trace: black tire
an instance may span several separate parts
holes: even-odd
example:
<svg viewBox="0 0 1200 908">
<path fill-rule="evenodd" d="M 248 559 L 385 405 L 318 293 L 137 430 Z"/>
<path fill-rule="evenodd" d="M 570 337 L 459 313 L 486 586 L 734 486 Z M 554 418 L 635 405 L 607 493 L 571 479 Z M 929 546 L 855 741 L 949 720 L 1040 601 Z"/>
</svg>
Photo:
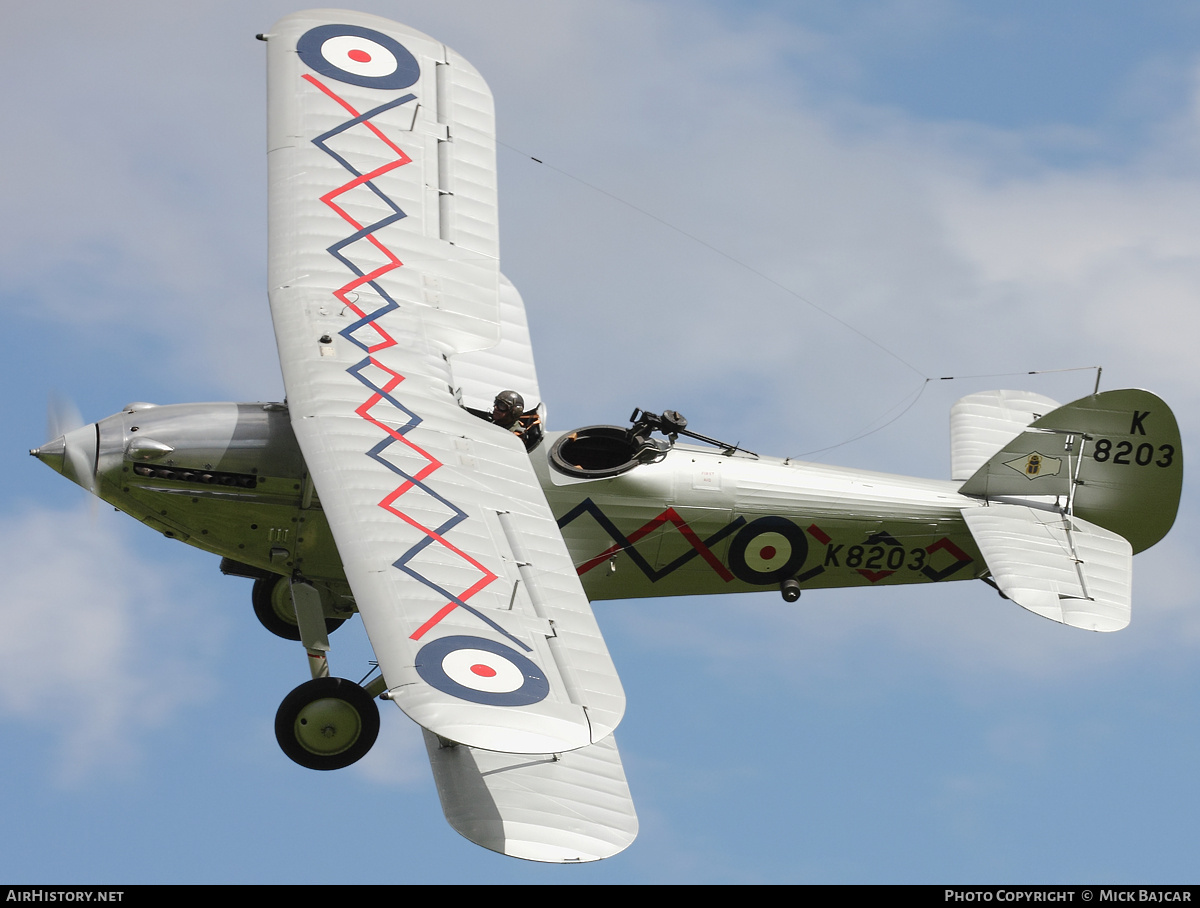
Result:
<svg viewBox="0 0 1200 908">
<path fill-rule="evenodd" d="M 378 736 L 380 721 L 377 705 L 361 686 L 345 679 L 328 677 L 311 680 L 297 687 L 283 700 L 277 712 L 275 726 L 277 740 L 284 753 L 295 762 L 309 769 L 325 771 L 343 768 L 359 760 L 370 750 Z"/>
<path fill-rule="evenodd" d="M 255 581 L 252 592 L 252 601 L 255 614 L 264 628 L 279 637 L 298 642 L 301 638 L 290 593 L 290 585 L 287 577 L 274 575 L 267 578 L 261 578 Z M 325 618 L 326 634 L 331 634 L 344 623 L 346 619 Z"/>
</svg>

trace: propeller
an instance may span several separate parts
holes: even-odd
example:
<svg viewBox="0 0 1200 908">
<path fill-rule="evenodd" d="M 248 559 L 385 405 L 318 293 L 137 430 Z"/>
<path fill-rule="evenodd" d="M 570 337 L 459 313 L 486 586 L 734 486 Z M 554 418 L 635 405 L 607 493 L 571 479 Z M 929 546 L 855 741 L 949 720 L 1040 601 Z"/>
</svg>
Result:
<svg viewBox="0 0 1200 908">
<path fill-rule="evenodd" d="M 47 405 L 46 422 L 46 437 L 51 440 L 59 438 L 80 427 L 84 424 L 78 407 L 69 399 L 56 392 L 52 392 L 49 397 Z"/>
<path fill-rule="evenodd" d="M 84 425 L 78 408 L 69 400 L 57 394 L 52 394 L 48 402 L 46 422 L 48 438 L 52 439 L 39 448 L 30 450 L 30 454 L 92 493 L 96 492 L 96 463 L 98 444 L 96 425 Z"/>
</svg>

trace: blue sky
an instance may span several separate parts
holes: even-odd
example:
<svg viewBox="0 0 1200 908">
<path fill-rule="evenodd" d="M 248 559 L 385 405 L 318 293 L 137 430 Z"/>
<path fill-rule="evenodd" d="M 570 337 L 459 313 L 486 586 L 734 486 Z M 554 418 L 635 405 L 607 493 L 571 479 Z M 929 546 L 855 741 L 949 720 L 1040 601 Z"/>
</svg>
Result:
<svg viewBox="0 0 1200 908">
<path fill-rule="evenodd" d="M 0 290 L 8 320 L 0 538 L 7 568 L 0 708 L 5 727 L 0 878 L 14 882 L 502 883 L 507 882 L 1193 882 L 1200 843 L 1199 606 L 1194 592 L 1196 497 L 1190 480 L 1173 534 L 1135 561 L 1134 623 L 1116 635 L 1089 635 L 1029 615 L 980 584 L 810 594 L 787 606 L 775 594 L 600 603 L 595 607 L 630 700 L 618 737 L 641 820 L 641 836 L 625 854 L 589 867 L 544 867 L 495 856 L 463 840 L 444 823 L 415 725 L 386 709 L 380 743 L 363 763 L 335 774 L 302 771 L 278 752 L 271 728 L 278 701 L 307 675 L 302 655 L 257 626 L 246 581 L 221 577 L 213 557 L 157 536 L 110 509 L 90 512 L 82 492 L 24 454 L 44 439 L 48 393 L 68 394 L 91 421 L 134 401 L 271 400 L 283 396 L 266 302 L 263 30 L 295 7 L 276 2 L 42 3 L 7 11 L 0 64 L 8 78 Z M 1191 3 L 977 4 L 939 0 L 853 3 L 412 1 L 361 6 L 431 33 L 465 55 L 491 82 L 499 116 L 503 267 L 525 295 L 552 427 L 623 421 L 633 406 L 680 409 L 697 431 L 793 457 L 844 442 L 923 391 L 900 421 L 814 459 L 934 478 L 948 475 L 947 409 L 958 396 L 991 387 L 1022 387 L 1066 401 L 1090 392 L 1095 372 L 1021 373 L 1103 365 L 1102 388 L 1149 387 L 1174 407 L 1190 450 L 1200 403 L 1194 354 L 1200 277 L 1200 16 Z M 335 636 L 335 671 L 357 678 L 371 654 L 357 621 Z"/>
</svg>

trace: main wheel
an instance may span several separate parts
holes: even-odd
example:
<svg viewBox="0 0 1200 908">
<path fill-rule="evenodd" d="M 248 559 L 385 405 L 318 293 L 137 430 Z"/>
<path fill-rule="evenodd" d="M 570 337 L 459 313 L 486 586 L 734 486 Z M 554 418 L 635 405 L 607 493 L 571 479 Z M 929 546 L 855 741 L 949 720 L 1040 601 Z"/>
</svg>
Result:
<svg viewBox="0 0 1200 908">
<path fill-rule="evenodd" d="M 326 677 L 312 680 L 297 687 L 284 700 L 277 711 L 275 726 L 277 740 L 284 753 L 296 763 L 314 770 L 334 770 L 350 765 L 365 756 L 377 738 L 380 722 L 377 705 L 361 686 L 345 679 Z"/>
<path fill-rule="evenodd" d="M 256 579 L 252 592 L 252 601 L 256 616 L 262 625 L 270 632 L 284 639 L 299 641 L 301 637 L 291 596 L 290 584 L 288 578 L 281 576 Z M 345 619 L 325 618 L 326 634 L 331 634 L 344 623 Z"/>
</svg>

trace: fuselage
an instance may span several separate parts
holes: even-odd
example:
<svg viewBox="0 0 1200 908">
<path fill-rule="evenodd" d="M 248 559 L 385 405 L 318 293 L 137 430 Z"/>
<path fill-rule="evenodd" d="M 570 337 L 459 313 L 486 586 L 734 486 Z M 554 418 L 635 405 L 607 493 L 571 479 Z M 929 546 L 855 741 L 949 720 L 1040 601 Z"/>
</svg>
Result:
<svg viewBox="0 0 1200 908">
<path fill-rule="evenodd" d="M 565 433 L 550 433 L 529 455 L 589 598 L 604 599 L 776 589 L 791 578 L 803 589 L 975 579 L 987 570 L 960 514 L 980 501 L 958 494 L 956 483 L 834 467 L 687 444 L 660 442 L 661 451 L 649 462 L 632 462 L 614 475 L 579 475 L 551 453 Z M 291 427 L 286 405 L 275 403 L 206 403 L 162 406 L 136 404 L 31 453 L 151 528 L 258 572 L 303 576 L 320 587 L 327 611 L 338 614 L 354 607 L 334 542 Z"/>
</svg>

